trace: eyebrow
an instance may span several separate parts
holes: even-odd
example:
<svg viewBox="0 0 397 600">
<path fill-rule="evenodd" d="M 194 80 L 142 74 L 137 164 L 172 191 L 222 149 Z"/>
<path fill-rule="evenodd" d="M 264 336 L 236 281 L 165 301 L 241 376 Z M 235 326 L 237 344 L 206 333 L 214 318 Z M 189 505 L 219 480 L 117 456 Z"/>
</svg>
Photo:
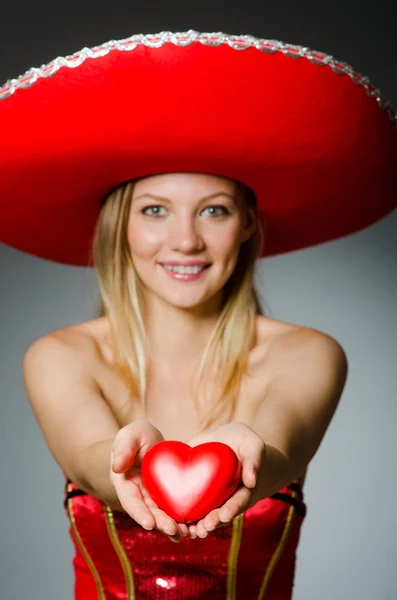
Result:
<svg viewBox="0 0 397 600">
<path fill-rule="evenodd" d="M 229 197 L 234 200 L 237 198 L 235 196 L 224 191 L 220 191 L 204 197 L 199 200 L 200 202 L 209 200 L 220 195 L 224 195 Z M 156 200 L 158 200 L 168 202 L 172 202 L 169 198 L 149 193 L 145 193 L 133 199 L 136 201 L 144 197 L 150 197 Z"/>
</svg>

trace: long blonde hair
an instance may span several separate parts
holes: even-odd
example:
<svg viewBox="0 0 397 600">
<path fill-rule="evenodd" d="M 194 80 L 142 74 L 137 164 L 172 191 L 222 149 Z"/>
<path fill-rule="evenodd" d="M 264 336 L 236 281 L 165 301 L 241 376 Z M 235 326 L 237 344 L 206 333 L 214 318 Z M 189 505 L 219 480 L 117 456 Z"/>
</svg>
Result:
<svg viewBox="0 0 397 600">
<path fill-rule="evenodd" d="M 136 179 L 121 185 L 110 192 L 104 200 L 95 230 L 92 248 L 92 262 L 97 274 L 100 297 L 99 316 L 108 316 L 116 357 L 116 367 L 128 385 L 131 397 L 136 398 L 145 406 L 149 349 L 143 314 L 144 298 L 142 285 L 134 267 L 130 254 L 127 231 L 130 210 Z M 212 408 L 200 420 L 201 430 L 206 430 L 227 408 L 229 420 L 234 413 L 242 378 L 247 369 L 249 352 L 254 342 L 256 327 L 256 316 L 263 313 L 253 281 L 254 277 L 255 259 L 261 256 L 265 241 L 254 192 L 244 184 L 236 182 L 238 193 L 247 206 L 252 208 L 256 217 L 256 229 L 249 239 L 241 244 L 238 258 L 234 271 L 224 287 L 221 312 L 206 345 L 198 368 L 197 385 L 192 392 L 194 403 L 198 412 L 198 400 L 202 391 L 206 372 L 211 367 L 218 377 L 218 385 L 211 388 L 208 405 Z"/>
</svg>

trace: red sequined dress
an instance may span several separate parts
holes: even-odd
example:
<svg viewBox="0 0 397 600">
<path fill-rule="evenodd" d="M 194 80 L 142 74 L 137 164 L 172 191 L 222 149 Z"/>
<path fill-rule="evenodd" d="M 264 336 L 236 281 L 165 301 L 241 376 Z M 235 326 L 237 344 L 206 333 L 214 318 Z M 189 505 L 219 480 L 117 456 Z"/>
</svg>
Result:
<svg viewBox="0 0 397 600">
<path fill-rule="evenodd" d="M 296 554 L 302 522 L 307 511 L 301 486 L 296 482 L 270 497 L 258 502 L 229 524 L 212 532 L 205 538 L 184 538 L 176 544 L 157 531 L 146 531 L 124 512 L 115 511 L 99 500 L 81 490 L 72 481 L 66 480 L 64 505 L 70 524 L 69 532 L 76 548 L 73 563 L 75 578 L 75 600 L 288 600 L 292 598 Z"/>
<path fill-rule="evenodd" d="M 274 495 L 258 502 L 226 526 L 213 531 L 205 538 L 184 538 L 176 544 L 158 531 L 146 531 L 124 512 L 114 511 L 106 504 L 81 490 L 66 478 L 64 507 L 70 523 L 69 532 L 75 547 L 73 563 L 75 578 L 75 600 L 291 600 L 293 589 L 296 553 L 302 522 L 307 511 L 301 486 L 295 482 Z"/>
</svg>

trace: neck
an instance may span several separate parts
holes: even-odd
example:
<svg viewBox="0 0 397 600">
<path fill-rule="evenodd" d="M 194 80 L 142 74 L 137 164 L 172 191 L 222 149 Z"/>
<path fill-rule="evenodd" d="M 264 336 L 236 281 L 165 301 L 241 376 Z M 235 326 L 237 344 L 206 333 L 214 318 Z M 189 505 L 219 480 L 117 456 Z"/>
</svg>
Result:
<svg viewBox="0 0 397 600">
<path fill-rule="evenodd" d="M 186 372 L 196 368 L 200 361 L 204 349 L 215 326 L 220 313 L 220 304 L 219 299 L 213 299 L 208 303 L 197 307 L 186 309 L 159 302 L 153 302 L 151 306 L 146 306 L 145 322 L 150 345 L 150 360 L 155 365 L 161 365 L 161 370 L 165 372 Z"/>
</svg>

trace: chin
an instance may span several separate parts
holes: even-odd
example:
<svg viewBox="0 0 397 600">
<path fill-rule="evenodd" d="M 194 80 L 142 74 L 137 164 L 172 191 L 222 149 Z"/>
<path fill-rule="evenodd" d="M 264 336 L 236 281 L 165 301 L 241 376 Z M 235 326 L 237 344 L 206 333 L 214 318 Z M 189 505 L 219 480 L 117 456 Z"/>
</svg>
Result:
<svg viewBox="0 0 397 600">
<path fill-rule="evenodd" d="M 161 299 L 174 307 L 183 309 L 196 308 L 205 304 L 209 299 L 200 299 L 196 300 L 192 299 L 181 299 L 169 298 L 162 296 L 160 296 Z"/>
</svg>

